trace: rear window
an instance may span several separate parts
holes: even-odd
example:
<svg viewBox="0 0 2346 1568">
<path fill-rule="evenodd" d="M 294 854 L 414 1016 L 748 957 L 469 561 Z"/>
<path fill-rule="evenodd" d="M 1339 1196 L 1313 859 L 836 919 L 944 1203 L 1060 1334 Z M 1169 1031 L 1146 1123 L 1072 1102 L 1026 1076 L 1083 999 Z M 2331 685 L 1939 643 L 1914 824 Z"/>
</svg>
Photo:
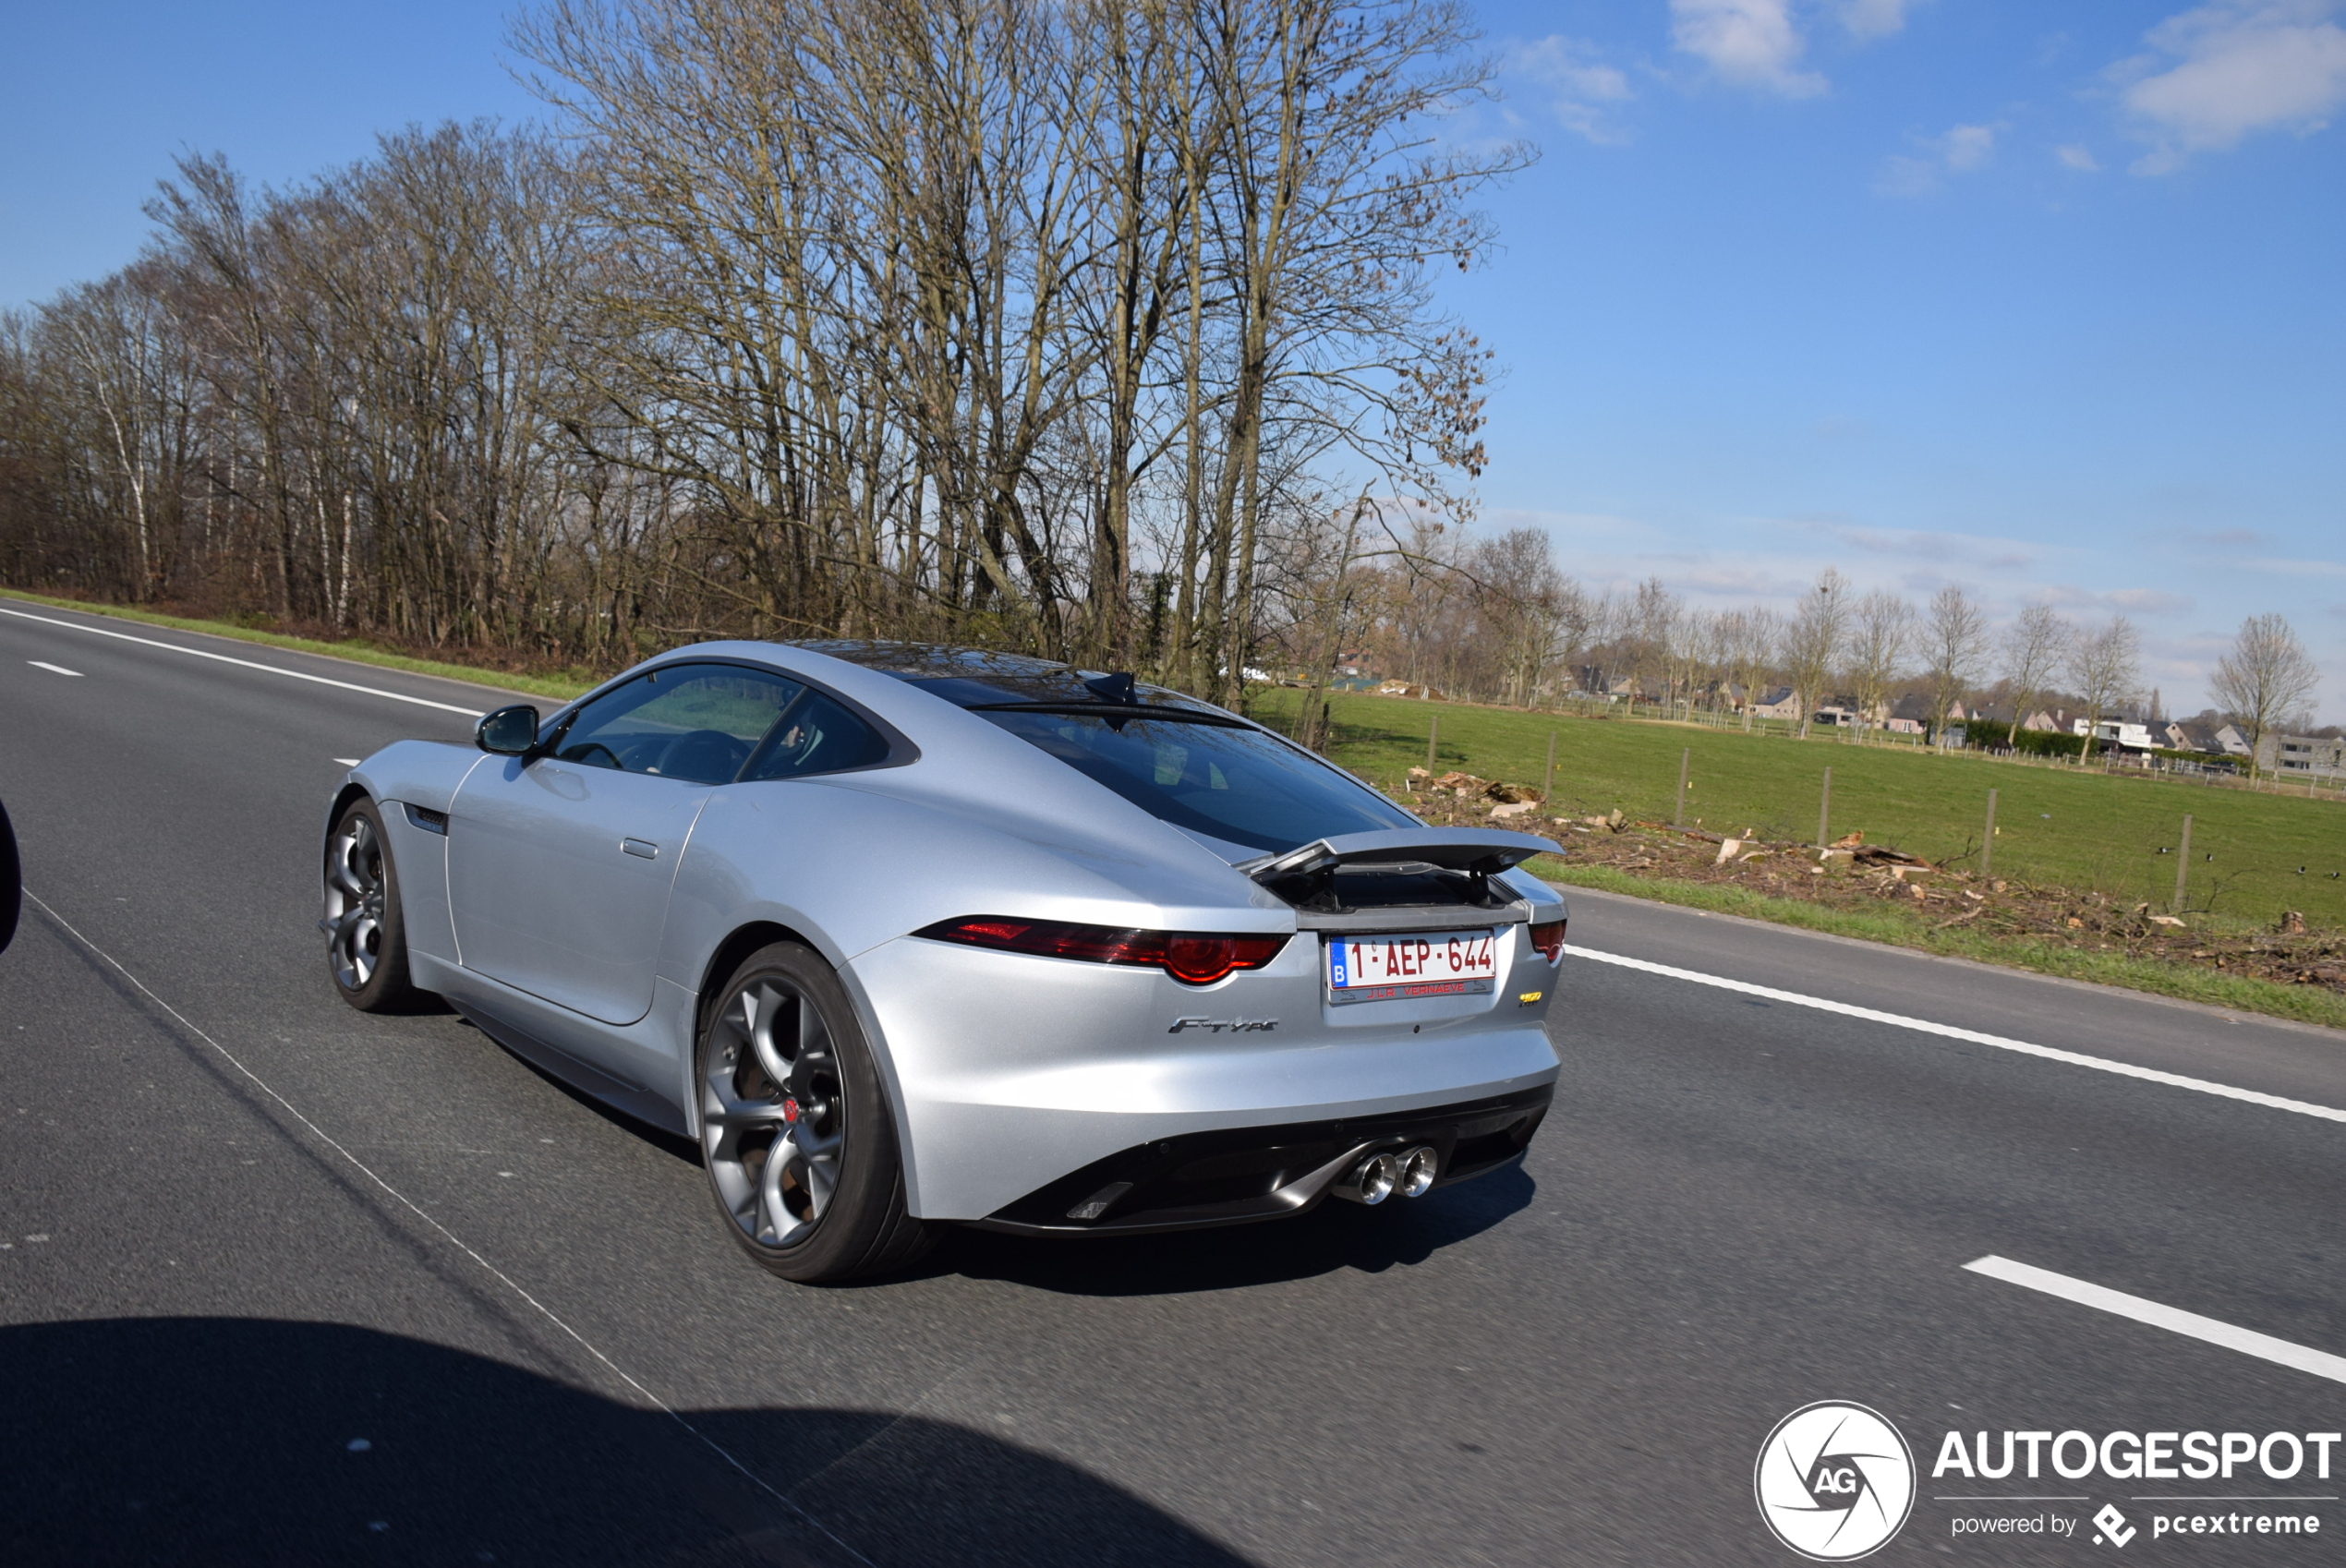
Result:
<svg viewBox="0 0 2346 1568">
<path fill-rule="evenodd" d="M 1416 826 L 1413 817 L 1358 782 L 1258 730 L 1191 721 L 998 709 L 973 709 L 979 716 L 1026 740 L 1166 822 L 1206 835 L 1275 853 L 1334 835 Z"/>
</svg>

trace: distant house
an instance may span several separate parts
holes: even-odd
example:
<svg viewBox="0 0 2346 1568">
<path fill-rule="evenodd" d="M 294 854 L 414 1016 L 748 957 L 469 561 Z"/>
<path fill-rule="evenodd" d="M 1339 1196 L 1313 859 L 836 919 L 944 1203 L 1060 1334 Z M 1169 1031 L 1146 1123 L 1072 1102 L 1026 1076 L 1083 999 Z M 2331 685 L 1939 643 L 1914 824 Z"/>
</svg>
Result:
<svg viewBox="0 0 2346 1568">
<path fill-rule="evenodd" d="M 1966 718 L 1964 706 L 1959 700 L 1951 704 L 1943 721 L 1933 719 L 1931 699 L 1929 694 L 1910 693 L 1899 698 L 1891 707 L 1886 728 L 1893 732 L 1906 734 L 1930 734 L 1939 723 L 1959 724 Z"/>
<path fill-rule="evenodd" d="M 2091 726 L 2092 738 L 2104 744 L 2128 750 L 2147 751 L 2154 749 L 2158 744 L 2147 725 L 2118 719 L 2101 719 Z M 2083 738 L 2088 734 L 2088 720 L 2082 717 L 2072 721 L 2070 733 Z"/>
<path fill-rule="evenodd" d="M 2330 738 L 2304 737 L 2274 734 L 2266 736 L 2257 752 L 2258 767 L 2279 775 L 2310 778 L 2346 778 L 2346 741 Z"/>
<path fill-rule="evenodd" d="M 1756 717 L 1795 720 L 1800 716 L 1795 689 L 1789 686 L 1777 686 L 1761 691 L 1749 706 L 1749 712 Z"/>
<path fill-rule="evenodd" d="M 2245 733 L 2233 724 L 2226 723 L 2216 730 L 2214 737 L 2223 754 L 2233 756 L 2245 757 L 2251 754 L 2252 748 Z"/>
<path fill-rule="evenodd" d="M 1832 701 L 1816 708 L 1811 716 L 1813 724 L 1841 727 L 1856 726 L 1862 718 L 1873 727 L 1883 727 L 1891 715 L 1887 706 L 1878 703 L 1869 714 L 1861 715 L 1853 699 L 1845 695 L 1836 695 Z"/>
<path fill-rule="evenodd" d="M 2215 731 L 2206 726 L 2170 720 L 2155 729 L 2155 732 L 2161 734 L 2168 749 L 2216 754 L 2222 754 L 2226 749 L 2217 738 Z"/>
<path fill-rule="evenodd" d="M 2065 718 L 2062 710 L 2047 711 L 2039 708 L 2019 725 L 2021 730 L 2058 733 L 2065 730 Z"/>
</svg>

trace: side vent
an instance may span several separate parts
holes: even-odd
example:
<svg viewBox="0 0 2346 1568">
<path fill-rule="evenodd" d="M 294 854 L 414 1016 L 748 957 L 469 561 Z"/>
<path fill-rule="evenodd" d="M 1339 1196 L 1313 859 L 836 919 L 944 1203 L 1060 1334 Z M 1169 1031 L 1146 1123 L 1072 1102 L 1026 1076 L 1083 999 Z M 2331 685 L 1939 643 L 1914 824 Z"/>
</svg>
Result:
<svg viewBox="0 0 2346 1568">
<path fill-rule="evenodd" d="M 418 829 L 444 836 L 448 830 L 448 814 L 443 812 L 403 802 L 403 808 L 410 823 Z"/>
</svg>

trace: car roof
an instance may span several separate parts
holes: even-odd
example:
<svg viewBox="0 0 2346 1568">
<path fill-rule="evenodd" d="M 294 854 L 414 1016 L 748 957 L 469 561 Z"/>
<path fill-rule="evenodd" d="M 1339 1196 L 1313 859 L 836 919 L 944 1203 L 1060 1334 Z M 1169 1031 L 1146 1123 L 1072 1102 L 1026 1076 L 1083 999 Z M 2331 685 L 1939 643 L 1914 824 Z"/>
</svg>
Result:
<svg viewBox="0 0 2346 1568">
<path fill-rule="evenodd" d="M 1133 681 L 1129 674 L 1086 669 L 1066 663 L 1002 651 L 936 644 L 810 639 L 784 644 L 889 675 L 965 708 L 1024 705 L 1101 705 L 1161 708 L 1220 715 L 1226 711 L 1179 691 Z"/>
</svg>

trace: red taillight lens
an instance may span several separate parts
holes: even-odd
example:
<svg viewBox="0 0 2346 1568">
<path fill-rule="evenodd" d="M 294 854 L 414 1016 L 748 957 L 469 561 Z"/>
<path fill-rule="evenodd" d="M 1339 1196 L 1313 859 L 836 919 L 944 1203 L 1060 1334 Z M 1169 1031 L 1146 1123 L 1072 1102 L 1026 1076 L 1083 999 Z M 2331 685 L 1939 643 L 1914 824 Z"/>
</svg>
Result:
<svg viewBox="0 0 2346 1568">
<path fill-rule="evenodd" d="M 1199 985 L 1214 983 L 1235 971 L 1260 968 L 1270 961 L 1287 943 L 1286 935 L 1217 935 L 1126 930 L 1063 923 L 1024 922 L 998 917 L 976 917 L 941 923 L 915 934 L 925 938 L 1092 962 L 1157 966 L 1181 982 Z"/>
<path fill-rule="evenodd" d="M 1260 968 L 1276 955 L 1288 938 L 1275 935 L 1203 935 L 1167 934 L 1163 967 L 1177 979 L 1194 984 L 1211 983 L 1236 971 Z"/>
<path fill-rule="evenodd" d="M 1529 926 L 1530 941 L 1551 964 L 1560 961 L 1566 935 L 1566 923 L 1564 920 L 1552 923 L 1537 923 Z"/>
</svg>

